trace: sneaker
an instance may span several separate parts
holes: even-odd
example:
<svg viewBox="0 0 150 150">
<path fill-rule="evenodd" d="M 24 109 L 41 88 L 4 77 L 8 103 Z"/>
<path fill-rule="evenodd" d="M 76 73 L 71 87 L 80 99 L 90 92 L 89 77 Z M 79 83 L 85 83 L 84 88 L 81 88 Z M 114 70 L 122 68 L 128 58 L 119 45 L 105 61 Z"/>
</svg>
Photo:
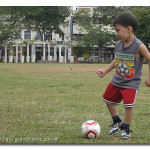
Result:
<svg viewBox="0 0 150 150">
<path fill-rule="evenodd" d="M 131 139 L 131 136 L 130 132 L 132 132 L 132 131 L 126 128 L 124 129 L 120 129 L 122 130 L 121 137 L 124 139 Z"/>
<path fill-rule="evenodd" d="M 123 123 L 123 121 L 122 121 L 118 123 L 114 123 L 111 125 L 109 126 L 112 126 L 111 131 L 110 129 L 109 135 L 116 135 L 120 130 L 120 128 Z"/>
</svg>

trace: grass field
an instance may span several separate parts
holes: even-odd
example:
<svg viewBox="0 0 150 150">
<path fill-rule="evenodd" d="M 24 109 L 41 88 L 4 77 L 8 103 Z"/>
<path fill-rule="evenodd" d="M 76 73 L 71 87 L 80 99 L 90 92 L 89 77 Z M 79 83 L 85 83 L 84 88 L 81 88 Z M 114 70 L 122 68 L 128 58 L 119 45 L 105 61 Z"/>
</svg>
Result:
<svg viewBox="0 0 150 150">
<path fill-rule="evenodd" d="M 84 144 L 88 143 L 95 144 L 142 144 L 150 144 L 150 118 L 149 120 L 150 112 L 150 88 L 146 87 L 144 83 L 148 74 L 148 66 L 144 64 L 143 73 L 143 78 L 140 89 L 137 96 L 135 112 L 131 126 L 131 130 L 133 130 L 132 139 L 130 140 L 121 140 L 121 133 L 115 136 L 108 136 L 109 126 L 112 122 L 111 116 L 109 114 L 104 102 L 102 102 L 101 97 L 113 75 L 114 71 L 108 74 L 105 78 L 101 79 L 97 76 L 96 72 L 99 68 L 103 68 L 107 66 L 107 64 L 5 64 L 1 63 L 0 66 L 0 143 L 29 144 L 43 143 L 48 144 Z M 98 139 L 86 139 L 81 136 L 81 126 L 85 121 L 90 119 L 95 120 L 101 125 L 101 133 Z M 123 118 L 124 112 L 124 107 L 122 103 L 117 107 L 121 118 Z"/>
</svg>

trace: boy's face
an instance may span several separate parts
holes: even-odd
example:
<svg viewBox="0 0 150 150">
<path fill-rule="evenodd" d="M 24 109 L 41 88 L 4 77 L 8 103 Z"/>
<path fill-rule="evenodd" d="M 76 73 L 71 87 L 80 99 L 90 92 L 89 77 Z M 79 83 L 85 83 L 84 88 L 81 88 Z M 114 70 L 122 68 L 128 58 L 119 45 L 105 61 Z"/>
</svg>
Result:
<svg viewBox="0 0 150 150">
<path fill-rule="evenodd" d="M 117 24 L 114 26 L 115 32 L 116 30 L 116 35 L 119 39 L 119 40 L 123 42 L 127 40 L 132 32 L 132 27 L 131 26 L 125 27 L 121 25 Z"/>
</svg>

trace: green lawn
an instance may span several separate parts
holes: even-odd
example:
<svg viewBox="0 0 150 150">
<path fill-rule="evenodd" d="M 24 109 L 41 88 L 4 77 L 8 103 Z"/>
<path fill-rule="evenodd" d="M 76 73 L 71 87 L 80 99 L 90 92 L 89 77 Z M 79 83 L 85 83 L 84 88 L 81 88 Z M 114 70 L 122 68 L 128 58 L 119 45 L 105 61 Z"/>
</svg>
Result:
<svg viewBox="0 0 150 150">
<path fill-rule="evenodd" d="M 135 113 L 131 126 L 131 130 L 133 130 L 132 139 L 130 140 L 121 140 L 121 133 L 115 136 L 108 136 L 109 126 L 112 122 L 111 116 L 109 114 L 104 102 L 102 102 L 101 98 L 106 88 L 114 73 L 114 71 L 108 74 L 105 78 L 101 79 L 97 76 L 96 72 L 99 68 L 103 68 L 107 66 L 106 64 L 7 64 L 1 63 L 0 66 L 0 144 L 9 143 L 31 143 L 62 144 L 83 144 L 87 143 L 100 144 L 112 143 L 116 144 L 123 143 L 129 143 L 140 144 L 138 143 L 150 144 L 150 118 L 149 120 L 150 112 L 150 88 L 146 87 L 144 83 L 148 74 L 148 66 L 144 64 L 143 74 L 143 78 L 140 89 L 137 95 Z M 81 136 L 81 126 L 85 121 L 91 119 L 97 121 L 101 127 L 101 133 L 98 139 L 86 139 Z M 122 103 L 117 107 L 121 117 L 123 120 L 124 111 L 124 107 Z"/>
</svg>

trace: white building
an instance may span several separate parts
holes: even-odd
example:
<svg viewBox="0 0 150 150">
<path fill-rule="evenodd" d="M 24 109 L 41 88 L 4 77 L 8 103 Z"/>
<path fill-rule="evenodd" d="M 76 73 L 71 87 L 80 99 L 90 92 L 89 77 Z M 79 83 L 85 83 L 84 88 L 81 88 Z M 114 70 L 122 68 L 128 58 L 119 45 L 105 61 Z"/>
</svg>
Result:
<svg viewBox="0 0 150 150">
<path fill-rule="evenodd" d="M 16 55 L 13 59 L 15 60 L 13 61 L 17 63 L 20 62 L 34 62 L 40 60 L 46 61 L 47 59 L 47 62 L 57 62 L 62 63 L 73 62 L 74 58 L 72 56 L 72 47 L 69 45 L 71 40 L 70 37 L 70 27 L 64 27 L 66 28 L 62 28 L 64 35 L 61 37 L 53 32 L 52 35 L 49 36 L 44 39 L 44 41 L 41 41 L 41 38 L 39 32 L 31 30 L 31 31 L 26 30 L 28 29 L 23 28 L 21 32 L 16 36 L 15 45 L 13 45 L 13 50 Z M 3 62 L 7 63 L 9 59 L 9 62 L 12 62 L 11 58 L 8 58 L 7 54 L 8 50 L 9 50 L 7 46 L 4 46 L 4 50 L 3 50 L 5 55 L 3 57 Z M 25 52 L 22 50 L 26 49 Z M 23 43 L 27 42 L 26 43 L 26 44 Z"/>
</svg>

